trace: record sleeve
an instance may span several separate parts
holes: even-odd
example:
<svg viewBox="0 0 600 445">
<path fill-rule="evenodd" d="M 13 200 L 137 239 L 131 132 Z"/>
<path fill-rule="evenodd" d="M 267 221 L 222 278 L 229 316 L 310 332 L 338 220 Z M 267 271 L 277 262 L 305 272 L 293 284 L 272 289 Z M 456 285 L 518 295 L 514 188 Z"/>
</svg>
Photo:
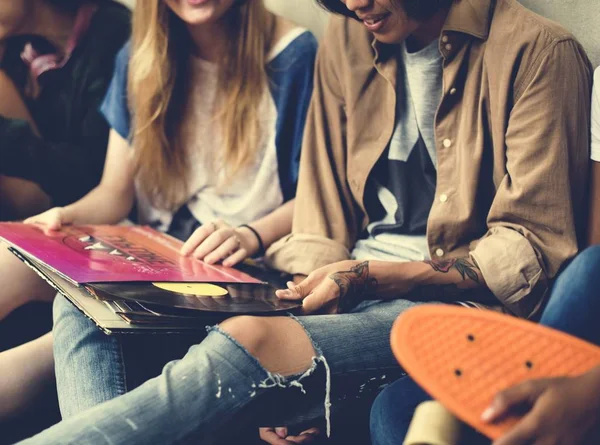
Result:
<svg viewBox="0 0 600 445">
<path fill-rule="evenodd" d="M 170 283 L 169 290 L 161 283 L 136 283 L 126 282 L 124 283 L 100 283 L 90 284 L 86 286 L 96 297 L 102 300 L 121 300 L 149 304 L 153 309 L 163 315 L 176 316 L 193 316 L 194 311 L 201 313 L 242 314 L 254 314 L 258 315 L 279 314 L 283 312 L 298 312 L 302 306 L 301 302 L 296 301 L 280 300 L 275 294 L 275 287 L 265 283 L 232 283 L 228 284 L 218 283 L 174 283 L 179 285 L 179 291 Z M 198 286 L 214 286 L 224 290 L 216 295 L 196 294 Z"/>
<path fill-rule="evenodd" d="M 238 270 L 220 265 L 211 265 L 191 257 L 183 257 L 180 252 L 183 242 L 145 226 L 65 226 L 57 231 L 45 231 L 37 225 L 18 223 L 0 223 L 0 240 L 4 240 L 11 246 L 25 253 L 57 274 L 76 285 L 111 282 L 203 282 L 226 283 L 260 283 L 257 279 Z"/>
</svg>

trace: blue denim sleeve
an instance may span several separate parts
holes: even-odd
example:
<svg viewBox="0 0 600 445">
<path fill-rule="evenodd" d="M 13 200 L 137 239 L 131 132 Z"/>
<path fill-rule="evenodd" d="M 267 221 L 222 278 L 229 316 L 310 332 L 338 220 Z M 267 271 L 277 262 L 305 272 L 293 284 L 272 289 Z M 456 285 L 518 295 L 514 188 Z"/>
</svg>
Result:
<svg viewBox="0 0 600 445">
<path fill-rule="evenodd" d="M 295 198 L 298 177 L 302 141 L 307 113 L 313 89 L 313 73 L 318 43 L 314 36 L 309 32 L 305 32 L 297 38 L 281 53 L 269 63 L 267 70 L 269 76 L 271 93 L 276 106 L 278 115 L 276 126 L 276 144 L 280 182 L 285 202 Z"/>
<path fill-rule="evenodd" d="M 125 139 L 128 139 L 130 135 L 130 123 L 131 119 L 127 95 L 127 87 L 128 67 L 130 51 L 130 42 L 127 42 L 117 55 L 115 65 L 114 73 L 110 84 L 100 109 L 110 126 L 114 130 Z"/>
</svg>

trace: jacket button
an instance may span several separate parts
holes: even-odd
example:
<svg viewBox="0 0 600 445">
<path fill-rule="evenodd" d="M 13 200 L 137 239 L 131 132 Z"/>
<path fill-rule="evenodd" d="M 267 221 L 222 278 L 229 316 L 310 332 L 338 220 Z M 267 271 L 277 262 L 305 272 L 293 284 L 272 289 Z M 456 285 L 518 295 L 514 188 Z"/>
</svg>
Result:
<svg viewBox="0 0 600 445">
<path fill-rule="evenodd" d="M 452 141 L 449 139 L 444 139 L 443 142 L 443 146 L 446 148 L 450 148 L 452 145 Z"/>
<path fill-rule="evenodd" d="M 451 88 L 450 92 L 448 93 L 451 95 L 455 95 L 457 91 L 457 89 L 455 88 Z"/>
<path fill-rule="evenodd" d="M 440 248 L 436 250 L 435 253 L 437 257 L 443 257 L 445 254 L 444 250 Z"/>
<path fill-rule="evenodd" d="M 440 195 L 440 199 L 439 197 L 440 202 L 445 203 L 448 201 L 448 196 L 445 194 Z"/>
</svg>

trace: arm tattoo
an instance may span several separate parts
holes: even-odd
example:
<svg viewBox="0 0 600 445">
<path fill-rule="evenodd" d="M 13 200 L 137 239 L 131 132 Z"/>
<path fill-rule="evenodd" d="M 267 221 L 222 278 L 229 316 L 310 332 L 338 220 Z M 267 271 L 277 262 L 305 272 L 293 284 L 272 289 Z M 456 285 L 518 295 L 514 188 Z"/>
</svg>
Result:
<svg viewBox="0 0 600 445">
<path fill-rule="evenodd" d="M 477 271 L 479 270 L 478 266 L 470 261 L 466 258 L 455 259 L 432 261 L 424 261 L 428 264 L 437 272 L 447 274 L 454 268 L 461 276 L 464 281 L 468 279 L 478 284 L 481 282 Z"/>
<path fill-rule="evenodd" d="M 369 261 L 357 265 L 348 271 L 336 272 L 328 277 L 335 282 L 339 288 L 340 292 L 338 307 L 338 312 L 346 312 L 352 309 L 360 302 L 362 297 L 366 295 L 374 295 L 378 283 L 376 279 L 369 276 Z"/>
</svg>

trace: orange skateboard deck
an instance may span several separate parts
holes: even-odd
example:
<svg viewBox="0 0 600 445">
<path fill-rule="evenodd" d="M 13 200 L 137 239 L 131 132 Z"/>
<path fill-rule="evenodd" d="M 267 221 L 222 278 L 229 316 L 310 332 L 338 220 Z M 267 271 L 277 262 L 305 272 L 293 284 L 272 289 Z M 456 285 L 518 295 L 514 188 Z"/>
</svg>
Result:
<svg viewBox="0 0 600 445">
<path fill-rule="evenodd" d="M 427 305 L 410 309 L 401 315 L 395 323 L 391 335 L 392 350 L 403 368 L 419 385 L 457 417 L 491 439 L 497 439 L 519 420 L 514 417 L 493 425 L 482 422 L 480 418 L 497 393 L 514 385 L 530 379 L 581 375 L 600 364 L 600 348 L 574 337 L 528 321 L 488 311 L 444 305 Z"/>
</svg>

